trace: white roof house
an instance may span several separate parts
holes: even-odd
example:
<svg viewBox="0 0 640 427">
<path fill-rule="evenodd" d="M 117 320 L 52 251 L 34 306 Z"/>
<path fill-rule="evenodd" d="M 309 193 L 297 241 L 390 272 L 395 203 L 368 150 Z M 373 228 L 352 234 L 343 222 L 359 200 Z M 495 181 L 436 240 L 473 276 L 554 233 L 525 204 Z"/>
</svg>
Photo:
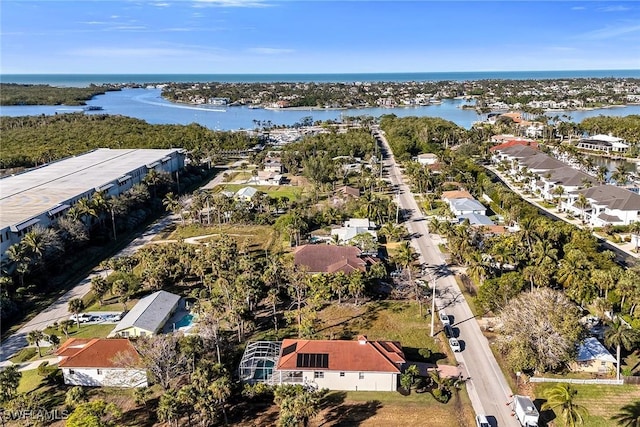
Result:
<svg viewBox="0 0 640 427">
<path fill-rule="evenodd" d="M 243 187 L 235 193 L 235 197 L 236 197 L 243 200 L 249 200 L 253 198 L 257 192 L 258 190 L 252 187 Z"/>
<path fill-rule="evenodd" d="M 417 156 L 417 161 L 422 165 L 432 165 L 437 163 L 438 162 L 438 158 L 436 154 L 432 153 L 422 153 Z"/>
<path fill-rule="evenodd" d="M 360 234 L 367 233 L 377 240 L 377 234 L 375 230 L 376 224 L 372 221 L 366 218 L 351 218 L 345 222 L 344 227 L 336 228 L 330 231 L 332 236 L 337 235 L 339 242 L 347 243 L 356 236 Z"/>
<path fill-rule="evenodd" d="M 470 225 L 485 226 L 492 225 L 496 225 L 488 216 L 475 213 L 467 213 L 457 217 L 460 222 L 464 222 L 464 220 L 469 220 Z"/>
<path fill-rule="evenodd" d="M 125 315 L 110 334 L 110 336 L 114 336 L 118 335 L 123 337 L 148 336 L 157 334 L 177 308 L 181 297 L 177 295 L 161 290 L 143 298 Z"/>
<path fill-rule="evenodd" d="M 469 214 L 473 213 L 481 215 L 486 215 L 486 207 L 476 200 L 474 199 L 449 199 L 450 208 L 455 216 L 457 217 L 465 214 Z"/>
</svg>

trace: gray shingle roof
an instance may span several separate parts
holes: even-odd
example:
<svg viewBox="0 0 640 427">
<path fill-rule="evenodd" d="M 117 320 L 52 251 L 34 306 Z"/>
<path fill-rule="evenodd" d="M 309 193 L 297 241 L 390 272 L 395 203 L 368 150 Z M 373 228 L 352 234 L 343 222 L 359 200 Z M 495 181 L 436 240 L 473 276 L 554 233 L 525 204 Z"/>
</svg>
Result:
<svg viewBox="0 0 640 427">
<path fill-rule="evenodd" d="M 132 327 L 137 327 L 149 331 L 155 332 L 160 329 L 165 318 L 176 306 L 180 300 L 180 296 L 164 291 L 158 291 L 143 298 L 126 314 L 113 331 L 113 333 Z"/>
<path fill-rule="evenodd" d="M 600 205 L 605 205 L 610 209 L 615 209 L 625 211 L 640 211 L 640 195 L 626 189 L 610 185 L 603 185 L 601 186 L 593 187 L 579 191 L 581 193 L 586 197 L 593 200 Z"/>
</svg>

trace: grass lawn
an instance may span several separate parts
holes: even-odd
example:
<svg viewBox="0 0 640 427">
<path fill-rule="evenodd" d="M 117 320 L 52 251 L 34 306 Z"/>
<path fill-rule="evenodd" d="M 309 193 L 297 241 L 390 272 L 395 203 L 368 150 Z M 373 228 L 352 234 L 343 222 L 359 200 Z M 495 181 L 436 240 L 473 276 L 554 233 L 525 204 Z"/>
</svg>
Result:
<svg viewBox="0 0 640 427">
<path fill-rule="evenodd" d="M 250 186 L 269 195 L 270 197 L 274 198 L 287 197 L 290 201 L 298 200 L 302 194 L 306 191 L 306 187 L 291 186 L 287 185 L 277 186 L 269 186 L 245 184 L 224 184 L 220 186 L 217 186 L 215 191 L 225 191 L 236 192 L 242 188 Z"/>
<path fill-rule="evenodd" d="M 23 371 L 20 373 L 22 374 L 18 388 L 18 393 L 27 393 L 37 389 L 42 383 L 43 377 L 38 374 L 36 368 L 31 370 Z"/>
<path fill-rule="evenodd" d="M 339 423 L 329 425 L 357 425 L 366 427 L 383 426 L 426 426 L 433 427 L 472 426 L 474 422 L 474 414 L 467 397 L 466 391 L 463 390 L 447 404 L 442 404 L 436 401 L 430 393 L 417 394 L 413 393 L 407 396 L 392 392 L 347 392 L 343 403 L 332 411 L 328 410 L 328 414 L 323 413 L 325 422 L 331 412 L 340 414 Z"/>
<path fill-rule="evenodd" d="M 112 323 L 107 324 L 95 324 L 91 325 L 81 324 L 79 330 L 76 325 L 75 325 L 68 330 L 69 338 L 106 338 L 109 333 L 115 328 L 116 324 Z M 53 333 L 58 335 L 62 344 L 67 339 L 64 334 L 56 328 L 49 327 L 44 330 L 45 335 Z"/>
<path fill-rule="evenodd" d="M 213 235 L 211 238 L 199 240 L 202 243 L 215 239 L 215 235 L 225 234 L 237 241 L 238 247 L 247 247 L 251 251 L 264 251 L 265 249 L 272 250 L 273 246 L 280 243 L 277 232 L 271 226 L 226 224 L 219 226 L 206 227 L 194 224 L 183 227 L 179 227 L 167 237 L 171 240 L 177 240 L 200 236 Z M 281 245 L 278 245 L 278 251 Z"/>
<path fill-rule="evenodd" d="M 573 386 L 578 391 L 576 402 L 588 409 L 589 415 L 585 420 L 584 425 L 590 427 L 612 427 L 618 425 L 609 418 L 616 414 L 622 406 L 640 400 L 640 387 L 633 385 L 612 386 L 606 385 L 582 385 L 574 384 Z M 552 383 L 539 383 L 535 385 L 535 396 L 543 400 L 545 390 L 554 386 Z M 555 421 L 558 427 L 564 427 L 562 420 L 558 417 Z"/>
<path fill-rule="evenodd" d="M 91 298 L 92 301 L 91 305 L 87 305 L 87 307 L 82 311 L 87 312 L 101 312 L 99 311 L 108 312 L 123 312 L 123 304 L 119 302 L 117 297 L 106 297 L 104 300 L 104 305 L 100 306 L 99 302 L 93 298 Z M 138 302 L 138 299 L 131 299 L 127 301 L 127 308 L 130 309 Z M 92 295 L 91 293 L 87 295 Z"/>
<path fill-rule="evenodd" d="M 37 349 L 34 347 L 25 347 L 17 352 L 14 356 L 9 359 L 11 362 L 16 364 L 28 361 L 37 357 Z"/>
<path fill-rule="evenodd" d="M 430 335 L 430 317 L 426 315 L 428 308 L 423 306 L 424 317 L 420 318 L 418 306 L 414 302 L 396 301 L 381 301 L 368 303 L 357 307 L 352 304 L 333 304 L 328 306 L 318 314 L 321 324 L 318 333 L 318 338 L 353 339 L 362 334 L 371 340 L 384 340 L 399 341 L 405 350 L 406 355 L 410 358 L 417 354 L 418 349 L 427 348 L 433 353 L 432 362 L 447 358 L 446 346 L 441 346 L 439 341 L 434 340 Z M 451 357 L 450 363 L 455 364 L 455 360 Z M 448 363 L 445 359 L 441 363 Z"/>
</svg>

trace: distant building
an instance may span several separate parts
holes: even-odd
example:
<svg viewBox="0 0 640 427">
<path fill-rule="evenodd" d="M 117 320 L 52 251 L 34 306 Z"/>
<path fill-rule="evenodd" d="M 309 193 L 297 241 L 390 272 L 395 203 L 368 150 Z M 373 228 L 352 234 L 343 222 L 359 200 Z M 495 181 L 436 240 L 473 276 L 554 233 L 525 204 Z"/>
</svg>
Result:
<svg viewBox="0 0 640 427">
<path fill-rule="evenodd" d="M 578 148 L 594 151 L 599 151 L 607 153 L 624 153 L 630 148 L 623 138 L 614 137 L 610 135 L 605 135 L 599 134 L 586 138 L 582 139 L 578 142 L 577 147 Z"/>
<path fill-rule="evenodd" d="M 5 251 L 12 245 L 21 241 L 22 237 L 37 224 L 46 228 L 53 224 L 81 199 L 90 198 L 98 191 L 103 191 L 108 196 L 117 196 L 143 180 L 146 174 L 151 170 L 172 173 L 184 167 L 185 155 L 182 149 L 114 149 L 100 148 L 84 154 L 68 158 L 17 174 L 0 179 L 0 248 L 2 261 L 6 260 Z"/>
<path fill-rule="evenodd" d="M 158 291 L 143 298 L 120 320 L 109 336 L 120 336 L 125 338 L 150 336 L 157 335 L 178 307 L 180 296 L 164 291 Z"/>
<path fill-rule="evenodd" d="M 81 386 L 116 387 L 147 387 L 146 369 L 136 367 L 140 358 L 138 353 L 128 339 L 80 339 L 70 338 L 62 344 L 56 352 L 58 359 L 58 366 L 62 371 L 65 384 Z"/>
<path fill-rule="evenodd" d="M 422 165 L 433 165 L 437 163 L 438 162 L 438 158 L 436 154 L 432 153 L 422 153 L 417 156 L 417 161 Z"/>
</svg>

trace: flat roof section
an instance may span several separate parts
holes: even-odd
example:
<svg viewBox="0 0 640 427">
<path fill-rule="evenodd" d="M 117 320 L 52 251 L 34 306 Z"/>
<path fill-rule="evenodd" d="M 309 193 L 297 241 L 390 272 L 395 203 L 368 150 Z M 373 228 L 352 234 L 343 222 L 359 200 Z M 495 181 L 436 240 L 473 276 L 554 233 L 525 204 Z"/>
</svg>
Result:
<svg viewBox="0 0 640 427">
<path fill-rule="evenodd" d="M 66 159 L 19 174 L 0 179 L 0 229 L 24 222 L 47 211 L 68 200 L 107 184 L 124 176 L 136 169 L 164 158 L 181 149 L 113 149 L 101 148 L 85 154 Z"/>
</svg>

